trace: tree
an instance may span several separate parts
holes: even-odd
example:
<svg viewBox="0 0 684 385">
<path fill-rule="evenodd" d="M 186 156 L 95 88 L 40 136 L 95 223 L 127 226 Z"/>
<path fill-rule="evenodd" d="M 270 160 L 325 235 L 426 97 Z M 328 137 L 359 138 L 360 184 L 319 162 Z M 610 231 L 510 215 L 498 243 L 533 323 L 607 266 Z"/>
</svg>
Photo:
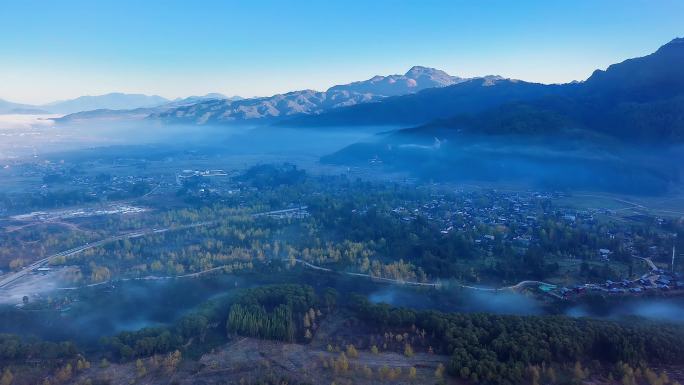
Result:
<svg viewBox="0 0 684 385">
<path fill-rule="evenodd" d="M 359 355 L 358 352 L 354 346 L 354 345 L 351 344 L 347 346 L 346 353 L 348 357 L 354 359 L 358 358 Z"/>
<path fill-rule="evenodd" d="M 14 377 L 12 373 L 9 368 L 6 368 L 3 372 L 1 377 L 0 378 L 0 385 L 10 385 L 13 383 Z"/>
<path fill-rule="evenodd" d="M 440 379 L 443 378 L 445 370 L 445 368 L 443 364 L 441 363 L 439 363 L 434 373 L 436 378 Z"/>
<path fill-rule="evenodd" d="M 349 362 L 347 357 L 345 353 L 341 352 L 338 359 L 334 361 L 334 365 L 333 367 L 336 373 L 343 373 L 348 371 L 349 369 Z"/>
<path fill-rule="evenodd" d="M 531 385 L 539 385 L 540 377 L 540 372 L 538 367 L 536 366 L 532 366 L 528 367 L 528 372 L 530 377 Z"/>
<path fill-rule="evenodd" d="M 411 345 L 407 343 L 404 348 L 404 355 L 407 357 L 411 357 L 415 354 L 414 353 L 413 349 Z"/>
<path fill-rule="evenodd" d="M 90 368 L 90 362 L 82 358 L 79 358 L 77 361 L 76 366 L 76 370 L 80 372 L 81 371 Z"/>
<path fill-rule="evenodd" d="M 388 378 L 389 377 L 389 373 L 391 370 L 387 365 L 383 365 L 382 367 L 378 369 L 378 376 L 382 379 Z"/>
<path fill-rule="evenodd" d="M 146 375 L 147 371 L 145 366 L 142 360 L 141 359 L 137 359 L 136 362 L 136 374 L 138 378 L 143 377 Z"/>
<path fill-rule="evenodd" d="M 556 383 L 557 379 L 556 373 L 553 367 L 548 367 L 546 370 L 546 377 L 549 383 L 553 384 Z"/>
<path fill-rule="evenodd" d="M 324 291 L 323 295 L 323 299 L 329 314 L 331 310 L 335 308 L 337 302 L 338 294 L 337 290 L 336 290 L 332 288 L 326 288 Z"/>
<path fill-rule="evenodd" d="M 417 371 L 415 367 L 414 368 L 413 366 L 409 368 L 409 377 L 412 381 L 413 380 L 415 379 L 417 375 Z"/>
<path fill-rule="evenodd" d="M 66 365 L 58 370 L 55 375 L 56 379 L 60 382 L 65 382 L 72 378 L 73 372 L 73 371 L 72 367 L 70 363 L 67 363 Z"/>
<path fill-rule="evenodd" d="M 669 383 L 669 379 L 666 373 L 662 371 L 660 376 L 657 375 L 655 371 L 651 370 L 650 368 L 646 368 L 644 372 L 646 378 L 649 385 L 664 385 L 668 383 Z"/>
<path fill-rule="evenodd" d="M 182 358 L 181 352 L 179 350 L 175 350 L 175 351 L 170 353 L 165 357 L 163 365 L 164 365 L 165 370 L 169 373 L 171 373 L 175 371 Z"/>
<path fill-rule="evenodd" d="M 583 369 L 581 364 L 578 360 L 575 364 L 573 371 L 573 381 L 576 383 L 580 383 L 585 379 L 586 379 L 588 374 L 588 370 L 586 371 Z"/>
<path fill-rule="evenodd" d="M 379 351 L 376 345 L 372 345 L 371 349 L 371 353 L 376 355 L 379 354 Z"/>
<path fill-rule="evenodd" d="M 9 264 L 9 268 L 12 270 L 17 270 L 21 268 L 25 265 L 25 263 L 24 259 L 18 258 L 11 260 Z"/>
</svg>

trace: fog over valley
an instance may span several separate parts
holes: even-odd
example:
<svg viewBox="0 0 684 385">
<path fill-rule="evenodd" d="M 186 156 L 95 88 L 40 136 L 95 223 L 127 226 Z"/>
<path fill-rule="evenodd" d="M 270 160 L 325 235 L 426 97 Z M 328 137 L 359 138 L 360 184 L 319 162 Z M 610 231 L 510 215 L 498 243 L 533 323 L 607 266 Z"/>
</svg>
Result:
<svg viewBox="0 0 684 385">
<path fill-rule="evenodd" d="M 4 6 L 0 36 L 6 36 L 0 72 L 0 336 L 0 385 L 238 384 L 243 385 L 459 384 L 466 385 L 675 385 L 684 382 L 684 44 L 679 17 L 684 9 L 674 2 L 574 2 L 498 1 L 488 5 L 441 1 L 281 3 L 267 0 L 257 3 L 239 1 L 205 7 L 188 4 L 58 2 L 32 9 L 20 1 Z"/>
</svg>

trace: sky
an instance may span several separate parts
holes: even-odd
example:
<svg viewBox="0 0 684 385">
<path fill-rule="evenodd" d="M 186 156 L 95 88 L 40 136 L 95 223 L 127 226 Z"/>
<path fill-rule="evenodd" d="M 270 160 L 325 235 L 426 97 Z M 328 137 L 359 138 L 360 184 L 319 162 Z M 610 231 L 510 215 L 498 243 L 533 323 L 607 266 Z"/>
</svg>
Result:
<svg viewBox="0 0 684 385">
<path fill-rule="evenodd" d="M 442 0 L 343 0 L 234 0 L 214 1 L 44 0 L 0 1 L 0 98 L 16 102 L 38 104 L 80 96 L 119 92 L 155 94 L 171 98 L 215 92 L 246 97 L 270 95 L 300 89 L 324 90 L 333 85 L 367 79 L 375 75 L 404 73 L 414 64 L 438 68 L 451 74 L 466 77 L 491 74 L 537 82 L 556 83 L 586 79 L 594 70 L 628 58 L 646 55 L 676 37 L 684 37 L 684 1 L 678 0 Z"/>
</svg>

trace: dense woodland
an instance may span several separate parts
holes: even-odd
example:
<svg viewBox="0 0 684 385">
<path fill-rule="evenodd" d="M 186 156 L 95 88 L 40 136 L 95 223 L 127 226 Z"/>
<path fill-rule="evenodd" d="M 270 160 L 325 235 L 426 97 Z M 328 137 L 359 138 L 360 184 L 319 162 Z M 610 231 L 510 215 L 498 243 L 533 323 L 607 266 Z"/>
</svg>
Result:
<svg viewBox="0 0 684 385">
<path fill-rule="evenodd" d="M 154 328 L 122 333 L 104 341 L 118 359 L 126 360 L 171 352 L 186 345 L 187 341 L 202 339 L 215 324 L 225 325 L 227 333 L 274 340 L 308 342 L 324 314 L 338 306 L 353 311 L 366 326 L 360 329 L 372 333 L 404 335 L 402 346 L 413 354 L 408 336 L 413 334 L 426 341 L 430 351 L 451 356 L 447 373 L 474 383 L 497 384 L 517 384 L 530 379 L 530 371 L 542 368 L 574 368 L 579 365 L 585 377 L 591 369 L 621 377 L 628 368 L 647 368 L 651 365 L 681 364 L 684 356 L 684 329 L 678 326 L 637 322 L 628 324 L 617 322 L 570 318 L 563 316 L 511 316 L 488 314 L 444 313 L 433 311 L 418 311 L 406 308 L 395 308 L 385 304 L 372 304 L 364 297 L 356 295 L 340 302 L 337 293 L 331 288 L 317 294 L 310 286 L 286 284 L 260 287 L 245 290 L 232 299 L 215 302 L 198 313 L 188 315 L 171 328 Z"/>
<path fill-rule="evenodd" d="M 291 167 L 281 169 L 265 166 L 260 166 L 236 178 L 242 193 L 200 202 L 181 208 L 148 213 L 143 216 L 108 218 L 105 227 L 118 232 L 144 228 L 166 228 L 204 221 L 213 221 L 209 225 L 116 242 L 69 257 L 52 260 L 53 265 L 76 265 L 80 268 L 71 276 L 75 282 L 96 283 L 119 277 L 170 276 L 197 273 L 219 268 L 232 272 L 250 269 L 256 264 L 278 259 L 303 260 L 317 265 L 393 279 L 425 282 L 444 278 L 470 282 L 514 283 L 526 279 L 543 280 L 561 276 L 576 282 L 597 282 L 627 278 L 641 270 L 630 254 L 647 255 L 649 247 L 670 248 L 666 234 L 682 232 L 682 223 L 671 222 L 660 225 L 651 222 L 619 222 L 603 217 L 579 217 L 571 222 L 564 219 L 562 210 L 549 198 L 524 197 L 525 213 L 519 213 L 519 197 L 492 192 L 455 193 L 436 188 L 417 188 L 397 184 L 383 185 L 351 180 L 344 177 L 305 177 L 301 171 Z M 252 215 L 262 212 L 306 205 L 307 216 L 279 218 Z M 610 261 L 598 259 L 598 249 L 611 249 Z M 571 271 L 562 269 L 564 261 L 582 261 Z M 497 220 L 495 212 L 507 214 L 507 221 Z M 444 222 L 455 230 L 443 233 Z M 294 172 L 297 178 L 284 178 Z"/>
<path fill-rule="evenodd" d="M 190 343 L 201 350 L 209 346 L 216 346 L 234 335 L 239 335 L 292 342 L 306 342 L 311 338 L 323 316 L 321 309 L 328 311 L 336 306 L 337 292 L 329 288 L 317 295 L 311 287 L 304 285 L 282 284 L 280 285 L 268 285 L 244 290 L 207 301 L 195 311 L 186 315 L 170 326 L 146 328 L 137 331 L 123 332 L 111 337 L 103 338 L 101 342 L 106 353 L 111 359 L 125 361 L 136 358 L 171 352 L 182 348 Z"/>
<path fill-rule="evenodd" d="M 460 192 L 434 186 L 415 186 L 354 181 L 346 177 L 312 177 L 293 166 L 262 165 L 250 169 L 227 182 L 235 193 L 204 198 L 170 208 L 154 207 L 143 215 L 113 216 L 95 220 L 78 220 L 80 230 L 67 240 L 63 234 L 75 233 L 57 229 L 49 239 L 38 239 L 39 227 L 22 229 L 7 235 L 7 247 L 0 248 L 0 263 L 5 253 L 7 269 L 17 269 L 49 251 L 64 249 L 112 234 L 142 229 L 175 227 L 202 222 L 212 223 L 204 226 L 115 242 L 68 257 L 51 259 L 51 264 L 77 266 L 70 276 L 74 283 L 96 283 L 119 278 L 186 275 L 220 268 L 228 272 L 252 269 L 255 264 L 277 259 L 302 260 L 318 265 L 392 279 L 422 282 L 454 278 L 462 282 L 513 283 L 526 279 L 546 280 L 559 277 L 576 282 L 618 280 L 638 274 L 640 265 L 630 255 L 649 255 L 650 247 L 671 248 L 669 234 L 681 234 L 675 240 L 680 243 L 684 238 L 684 224 L 674 221 L 657 224 L 652 217 L 629 223 L 598 214 L 579 216 L 573 221 L 564 220 L 565 211 L 549 197 L 498 193 L 494 191 Z M 300 206 L 307 206 L 306 216 L 278 218 L 253 215 L 262 212 Z M 610 261 L 598 259 L 598 249 L 611 250 Z M 29 246 L 40 240 L 43 249 L 36 253 Z M 571 271 L 564 267 L 566 261 L 579 261 Z M 189 182 L 182 189 L 191 190 L 198 187 Z"/>
<path fill-rule="evenodd" d="M 356 296 L 352 305 L 358 316 L 380 330 L 409 330 L 417 328 L 425 330 L 433 339 L 439 352 L 452 355 L 448 370 L 451 375 L 476 383 L 497 384 L 520 384 L 528 375 L 529 367 L 555 364 L 588 363 L 595 361 L 609 369 L 622 368 L 624 364 L 635 366 L 653 364 L 681 364 L 684 356 L 684 330 L 679 326 L 658 324 L 624 323 L 572 318 L 561 316 L 510 316 L 487 314 L 442 313 L 434 311 L 419 311 L 403 308 L 394 308 L 384 304 L 372 304 L 365 297 Z"/>
<path fill-rule="evenodd" d="M 320 311 L 316 312 L 317 299 L 312 287 L 297 285 L 282 285 L 278 286 L 267 286 L 253 289 L 246 292 L 231 306 L 226 326 L 229 333 L 236 333 L 241 335 L 292 342 L 296 340 L 305 340 L 311 338 L 313 332 L 316 328 L 316 318 L 321 315 Z"/>
<path fill-rule="evenodd" d="M 266 271 L 297 275 L 303 271 L 294 268 L 302 261 L 331 269 L 405 281 L 428 282 L 446 278 L 466 282 L 500 284 L 527 279 L 557 279 L 570 276 L 575 282 L 625 278 L 639 274 L 630 252 L 635 251 L 642 255 L 671 247 L 670 234 L 679 234 L 676 243 L 684 239 L 682 222 L 644 218 L 635 221 L 617 220 L 605 214 L 581 215 L 567 221 L 567 212 L 548 196 L 528 194 L 512 195 L 493 191 L 455 192 L 440 187 L 354 181 L 346 177 L 311 177 L 294 167 L 259 166 L 228 182 L 235 193 L 197 198 L 192 183 L 183 187 L 173 208 L 154 207 L 145 214 L 74 220 L 81 230 L 74 237 L 62 227 L 45 237 L 41 227 L 22 228 L 5 235 L 0 257 L 33 252 L 30 245 L 41 244 L 38 256 L 106 237 L 107 231 L 114 234 L 143 229 L 166 228 L 170 231 L 117 241 L 67 257 L 51 259 L 52 267 L 70 266 L 67 276 L 75 285 L 106 282 L 124 278 L 198 276 L 194 274 L 248 274 L 252 271 Z M 536 369 L 549 381 L 548 368 L 574 368 L 577 362 L 580 370 L 614 371 L 621 378 L 628 368 L 639 368 L 658 363 L 680 364 L 684 343 L 681 328 L 664 325 L 635 325 L 559 317 L 519 317 L 484 314 L 449 314 L 376 305 L 361 297 L 351 301 L 340 300 L 333 289 L 318 291 L 303 285 L 279 285 L 254 288 L 210 300 L 206 304 L 166 326 L 124 332 L 103 338 L 95 354 L 117 363 L 158 356 L 198 356 L 238 335 L 304 344 L 313 339 L 322 321 L 333 314 L 337 303 L 363 321 L 357 332 L 378 343 L 381 349 L 400 352 L 432 352 L 451 356 L 448 373 L 474 383 L 515 384 L 528 380 Z M 2 359 L 17 362 L 27 359 L 69 359 L 79 352 L 72 344 L 29 342 L 10 335 L 1 337 Z M 281 216 L 259 215 L 267 211 L 306 206 L 301 215 Z M 18 270 L 32 259 L 6 260 L 8 269 Z M 598 261 L 597 249 L 611 249 L 611 260 Z M 574 261 L 573 270 L 563 270 L 564 261 Z M 199 227 L 173 229 L 198 222 L 207 222 Z M 41 308 L 31 300 L 31 309 Z"/>
<path fill-rule="evenodd" d="M 361 324 L 350 322 L 355 338 L 366 335 L 371 342 L 378 335 L 383 343 L 359 347 L 377 355 L 379 350 L 400 352 L 410 359 L 415 353 L 442 354 L 451 356 L 446 373 L 473 383 L 494 384 L 519 384 L 524 382 L 569 383 L 559 378 L 570 378 L 576 383 L 593 375 L 621 379 L 624 384 L 634 384 L 637 378 L 647 378 L 651 384 L 667 384 L 667 380 L 649 368 L 654 365 L 680 365 L 684 356 L 684 330 L 679 326 L 641 321 L 628 323 L 571 318 L 563 316 L 509 316 L 489 314 L 445 313 L 392 307 L 385 304 L 372 304 L 366 297 L 358 295 L 340 297 L 335 289 L 327 288 L 316 291 L 308 285 L 280 284 L 256 287 L 211 300 L 169 326 L 143 329 L 101 339 L 102 344 L 89 355 L 103 361 L 135 362 L 143 370 L 175 370 L 184 357 L 197 357 L 225 343 L 237 335 L 307 344 L 313 338 L 321 322 L 327 317 L 349 316 L 350 312 Z M 71 366 L 78 364 L 81 370 L 90 366 L 73 343 L 55 343 L 25 340 L 16 336 L 2 335 L 0 339 L 0 361 L 12 364 L 13 371 L 26 360 L 47 360 L 57 363 L 54 378 L 72 373 Z M 339 358 L 331 361 L 334 368 L 358 357 L 357 348 L 347 344 Z M 382 379 L 384 369 L 378 372 Z M 393 371 L 385 376 L 391 379 Z"/>
<path fill-rule="evenodd" d="M 175 322 L 167 326 L 153 327 L 144 328 L 136 331 L 126 331 L 113 336 L 102 337 L 99 348 L 104 356 L 116 361 L 126 361 L 137 358 L 172 352 L 176 350 L 182 350 L 189 345 L 193 348 L 198 345 L 201 352 L 208 346 L 216 346 L 226 341 L 224 331 L 219 332 L 215 330 L 219 324 L 223 325 L 228 314 L 228 310 L 232 301 L 232 296 L 223 296 L 206 302 L 196 310 L 184 316 Z"/>
<path fill-rule="evenodd" d="M 78 353 L 78 349 L 72 342 L 64 342 L 58 343 L 34 340 L 23 339 L 14 335 L 4 334 L 0 334 L 0 361 L 5 362 L 23 362 L 30 359 L 51 359 L 74 358 Z"/>
</svg>

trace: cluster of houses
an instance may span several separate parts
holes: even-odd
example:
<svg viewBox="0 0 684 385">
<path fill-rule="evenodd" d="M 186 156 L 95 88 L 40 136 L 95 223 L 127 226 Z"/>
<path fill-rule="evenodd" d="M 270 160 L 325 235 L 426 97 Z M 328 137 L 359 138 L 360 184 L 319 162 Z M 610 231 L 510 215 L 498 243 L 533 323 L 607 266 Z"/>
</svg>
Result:
<svg viewBox="0 0 684 385">
<path fill-rule="evenodd" d="M 560 194 L 524 193 L 504 193 L 491 190 L 483 192 L 457 192 L 455 196 L 440 195 L 425 203 L 415 202 L 407 202 L 391 210 L 392 214 L 407 222 L 413 221 L 419 216 L 435 223 L 441 234 L 446 236 L 454 232 L 475 234 L 474 245 L 490 251 L 493 244 L 498 238 L 512 245 L 514 249 L 522 254 L 536 241 L 532 235 L 535 228 L 539 228 L 541 222 L 550 216 L 576 221 L 579 214 L 553 211 L 551 207 L 551 200 L 560 197 Z M 496 232 L 495 229 L 505 227 L 506 232 Z"/>
<path fill-rule="evenodd" d="M 619 281 L 614 281 L 608 280 L 601 284 L 589 283 L 574 286 L 569 288 L 565 287 L 538 287 L 541 291 L 563 299 L 568 299 L 590 293 L 601 293 L 610 295 L 633 294 L 641 294 L 657 292 L 667 292 L 684 290 L 684 277 L 678 273 L 670 273 L 658 268 L 656 268 L 637 279 L 632 280 L 626 279 Z"/>
<path fill-rule="evenodd" d="M 650 244 L 646 250 L 637 249 L 636 240 L 639 236 L 635 234 L 629 225 L 616 228 L 598 230 L 599 216 L 609 217 L 615 214 L 606 209 L 591 209 L 579 210 L 570 208 L 554 207 L 553 201 L 563 197 L 563 193 L 519 193 L 508 193 L 492 190 L 473 192 L 458 192 L 454 195 L 433 195 L 431 200 L 424 202 L 405 201 L 391 209 L 391 214 L 409 223 L 420 217 L 434 223 L 439 232 L 446 236 L 454 232 L 466 233 L 475 237 L 473 241 L 476 246 L 488 249 L 497 241 L 508 243 L 516 252 L 523 253 L 536 242 L 535 233 L 548 221 L 561 222 L 569 228 L 579 228 L 599 235 L 602 240 L 596 248 L 576 257 L 596 259 L 605 262 L 609 262 L 615 253 L 614 247 L 618 247 L 627 255 L 657 258 L 667 256 L 668 250 L 662 245 L 671 244 L 670 235 L 663 233 L 651 234 L 652 238 L 646 241 Z M 662 226 L 663 218 L 652 218 L 654 226 Z M 506 231 L 496 231 L 502 229 Z"/>
<path fill-rule="evenodd" d="M 224 177 L 229 175 L 227 172 L 221 169 L 203 170 L 196 170 L 186 169 L 175 175 L 176 177 L 177 185 L 181 185 L 183 179 L 186 179 L 194 177 Z"/>
<path fill-rule="evenodd" d="M 557 193 L 507 193 L 494 191 L 458 192 L 454 195 L 434 195 L 426 202 L 405 202 L 391 209 L 390 214 L 408 223 L 420 217 L 434 223 L 444 237 L 454 232 L 467 233 L 477 247 L 491 256 L 497 242 L 507 243 L 516 252 L 523 253 L 538 242 L 536 235 L 547 221 L 561 222 L 570 228 L 584 228 L 602 238 L 595 250 L 589 249 L 586 255 L 574 257 L 589 258 L 601 262 L 607 262 L 614 258 L 618 247 L 622 258 L 631 257 L 662 260 L 668 253 L 666 245 L 671 245 L 671 235 L 663 231 L 649 232 L 648 238 L 644 239 L 644 234 L 636 234 L 630 225 L 619 225 L 603 228 L 597 233 L 600 223 L 598 217 L 610 217 L 615 213 L 604 209 L 592 209 L 580 210 L 568 208 L 554 207 L 553 201 L 563 196 Z M 650 263 L 653 269 L 639 279 L 615 282 L 609 281 L 602 284 L 584 284 L 569 288 L 549 287 L 547 292 L 563 298 L 588 292 L 603 292 L 609 294 L 631 293 L 636 294 L 651 291 L 667 291 L 684 289 L 684 280 L 676 274 L 669 274 Z M 648 221 L 658 227 L 663 225 L 662 218 L 648 217 Z M 495 231 L 502 228 L 506 231 Z"/>
</svg>

